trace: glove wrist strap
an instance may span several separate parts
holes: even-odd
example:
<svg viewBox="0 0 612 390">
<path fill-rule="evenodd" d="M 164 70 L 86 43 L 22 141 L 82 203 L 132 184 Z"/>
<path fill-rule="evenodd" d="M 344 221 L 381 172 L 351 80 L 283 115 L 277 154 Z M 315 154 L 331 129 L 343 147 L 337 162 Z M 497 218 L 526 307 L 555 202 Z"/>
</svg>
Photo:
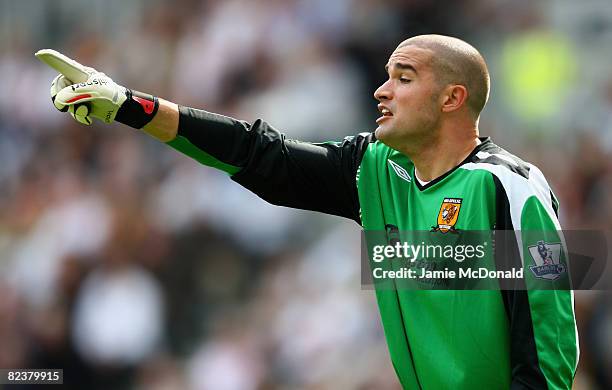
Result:
<svg viewBox="0 0 612 390">
<path fill-rule="evenodd" d="M 157 97 L 137 91 L 126 89 L 126 93 L 127 99 L 118 110 L 116 115 L 115 120 L 131 127 L 138 129 L 142 128 L 151 121 L 156 114 L 159 108 L 159 101 Z"/>
</svg>

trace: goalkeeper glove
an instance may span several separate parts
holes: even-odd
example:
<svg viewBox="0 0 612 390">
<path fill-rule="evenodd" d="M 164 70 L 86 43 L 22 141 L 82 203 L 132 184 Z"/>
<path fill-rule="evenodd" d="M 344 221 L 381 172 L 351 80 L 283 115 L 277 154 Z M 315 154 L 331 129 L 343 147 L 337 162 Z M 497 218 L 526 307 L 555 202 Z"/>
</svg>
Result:
<svg viewBox="0 0 612 390">
<path fill-rule="evenodd" d="M 45 49 L 37 52 L 36 57 L 61 73 L 52 82 L 50 91 L 52 100 L 55 107 L 62 112 L 68 112 L 78 122 L 87 125 L 92 124 L 92 118 L 96 118 L 106 123 L 119 122 L 138 129 L 143 127 L 152 120 L 158 110 L 159 104 L 157 97 L 131 90 L 117 84 L 110 78 L 103 73 L 99 72 L 92 68 L 84 66 L 60 53 L 53 50 Z"/>
</svg>

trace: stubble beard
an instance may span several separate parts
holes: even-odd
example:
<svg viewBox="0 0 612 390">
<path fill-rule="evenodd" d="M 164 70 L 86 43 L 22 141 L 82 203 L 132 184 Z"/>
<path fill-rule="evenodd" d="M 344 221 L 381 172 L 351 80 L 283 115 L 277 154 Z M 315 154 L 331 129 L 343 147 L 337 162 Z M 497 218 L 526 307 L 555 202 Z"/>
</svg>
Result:
<svg viewBox="0 0 612 390">
<path fill-rule="evenodd" d="M 437 129 L 440 123 L 440 118 L 431 113 L 418 122 L 410 124 L 410 127 L 380 129 L 380 127 L 375 131 L 376 138 L 389 147 L 408 155 L 415 153 L 430 145 L 434 142 L 438 135 Z"/>
</svg>

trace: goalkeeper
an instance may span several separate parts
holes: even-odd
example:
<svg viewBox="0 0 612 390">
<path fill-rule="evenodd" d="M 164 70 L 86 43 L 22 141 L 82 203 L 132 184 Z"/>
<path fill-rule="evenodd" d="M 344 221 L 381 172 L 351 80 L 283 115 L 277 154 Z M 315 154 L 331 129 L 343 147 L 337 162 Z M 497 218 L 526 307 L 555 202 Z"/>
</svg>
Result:
<svg viewBox="0 0 612 390">
<path fill-rule="evenodd" d="M 315 144 L 291 140 L 262 120 L 249 123 L 209 112 L 183 106 L 120 86 L 107 76 L 45 49 L 36 55 L 61 72 L 52 83 L 51 94 L 55 108 L 67 112 L 80 123 L 91 124 L 93 117 L 107 123 L 117 121 L 145 132 L 203 164 L 225 171 L 233 180 L 273 204 L 328 213 L 352 219 L 366 230 L 384 231 L 389 225 L 401 230 L 430 230 L 433 224 L 438 235 L 450 230 L 510 230 L 554 232 L 561 229 L 557 218 L 558 204 L 539 168 L 517 158 L 479 134 L 478 121 L 489 94 L 489 74 L 482 55 L 470 45 L 458 39 L 434 34 L 409 38 L 394 50 L 385 67 L 389 77 L 374 93 L 380 113 L 375 131 L 349 137 L 338 143 Z M 571 389 L 578 361 L 578 342 L 571 290 L 435 291 L 375 291 L 393 366 L 404 389 Z M 550 248 L 559 237 L 525 235 L 514 243 L 513 252 L 519 265 L 538 264 L 543 253 L 553 262 Z M 565 275 L 545 275 L 543 270 L 537 277 L 546 279 Z"/>
</svg>

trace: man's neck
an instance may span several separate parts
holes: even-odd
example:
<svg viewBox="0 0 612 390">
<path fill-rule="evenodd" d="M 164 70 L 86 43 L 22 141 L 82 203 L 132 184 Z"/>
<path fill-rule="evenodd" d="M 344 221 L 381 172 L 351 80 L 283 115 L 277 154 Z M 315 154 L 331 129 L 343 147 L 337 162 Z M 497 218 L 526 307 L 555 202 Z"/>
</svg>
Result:
<svg viewBox="0 0 612 390">
<path fill-rule="evenodd" d="M 478 132 L 474 131 L 472 134 L 461 136 L 463 137 L 441 137 L 410 151 L 406 153 L 414 163 L 416 172 L 422 181 L 430 181 L 436 179 L 457 166 L 470 155 L 470 154 L 481 142 L 478 138 Z"/>
</svg>

